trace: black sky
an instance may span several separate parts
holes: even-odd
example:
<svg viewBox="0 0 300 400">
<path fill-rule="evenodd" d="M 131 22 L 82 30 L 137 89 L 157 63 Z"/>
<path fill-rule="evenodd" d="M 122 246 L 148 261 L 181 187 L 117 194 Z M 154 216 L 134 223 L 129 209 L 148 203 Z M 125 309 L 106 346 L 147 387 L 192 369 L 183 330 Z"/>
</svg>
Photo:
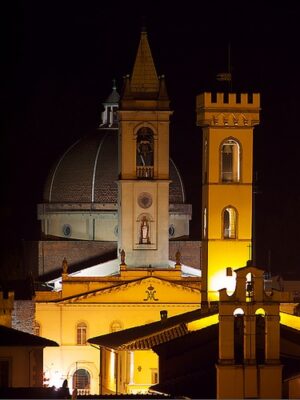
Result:
<svg viewBox="0 0 300 400">
<path fill-rule="evenodd" d="M 2 239 L 37 239 L 36 204 L 42 200 L 43 185 L 50 167 L 57 157 L 73 142 L 98 126 L 102 103 L 110 92 L 112 79 L 116 78 L 120 89 L 123 76 L 131 72 L 140 34 L 142 16 L 145 17 L 150 44 L 159 74 L 165 74 L 173 111 L 170 142 L 171 154 L 184 178 L 188 201 L 193 203 L 194 218 L 191 228 L 193 238 L 200 239 L 201 169 L 201 130 L 195 126 L 195 96 L 203 91 L 223 90 L 215 78 L 217 73 L 227 69 L 227 47 L 230 42 L 232 51 L 233 91 L 260 92 L 262 107 L 260 126 L 255 129 L 254 165 L 257 176 L 256 216 L 258 264 L 267 268 L 270 259 L 272 271 L 300 270 L 299 240 L 300 214 L 299 138 L 300 80 L 299 41 L 300 37 L 299 10 L 297 1 L 287 1 L 278 5 L 268 1 L 209 1 L 162 2 L 62 1 L 37 1 L 23 0 L 1 4 L 2 72 L 1 110 L 3 126 L 1 137 L 1 178 L 3 191 L 1 201 Z"/>
</svg>

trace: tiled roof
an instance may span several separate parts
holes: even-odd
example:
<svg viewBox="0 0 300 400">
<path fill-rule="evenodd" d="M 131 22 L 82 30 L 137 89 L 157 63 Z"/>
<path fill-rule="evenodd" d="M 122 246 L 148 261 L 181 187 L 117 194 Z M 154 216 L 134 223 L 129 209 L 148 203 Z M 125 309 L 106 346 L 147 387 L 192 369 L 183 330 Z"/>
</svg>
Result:
<svg viewBox="0 0 300 400">
<path fill-rule="evenodd" d="M 133 349 L 152 348 L 152 347 L 169 341 L 182 336 L 186 335 L 188 331 L 185 325 L 187 323 L 201 318 L 207 316 L 207 313 L 204 313 L 199 309 L 148 324 L 143 325 L 108 334 L 91 338 L 87 342 L 101 346 L 116 349 Z"/>
<path fill-rule="evenodd" d="M 57 342 L 41 337 L 20 331 L 6 326 L 0 325 L 0 346 L 35 346 L 39 347 L 54 346 L 58 346 Z"/>
<path fill-rule="evenodd" d="M 54 165 L 48 177 L 44 191 L 44 203 L 89 203 L 116 204 L 118 196 L 117 182 L 118 178 L 118 131 L 110 131 L 100 130 L 95 133 L 85 137 L 72 145 Z M 171 184 L 170 185 L 170 204 L 181 204 L 185 202 L 184 191 L 181 177 L 172 159 L 169 163 Z"/>
</svg>

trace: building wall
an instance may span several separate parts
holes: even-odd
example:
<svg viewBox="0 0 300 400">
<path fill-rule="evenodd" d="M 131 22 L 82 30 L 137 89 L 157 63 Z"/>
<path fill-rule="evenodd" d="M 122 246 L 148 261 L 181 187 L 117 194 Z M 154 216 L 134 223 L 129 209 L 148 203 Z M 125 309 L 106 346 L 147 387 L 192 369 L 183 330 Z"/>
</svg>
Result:
<svg viewBox="0 0 300 400">
<path fill-rule="evenodd" d="M 14 300 L 14 307 L 12 313 L 12 328 L 20 330 L 28 333 L 33 334 L 34 327 L 35 313 L 35 304 L 34 300 Z"/>
<path fill-rule="evenodd" d="M 85 322 L 87 326 L 87 339 L 112 332 L 113 326 L 117 324 L 124 329 L 152 322 L 160 319 L 160 311 L 165 308 L 170 316 L 180 314 L 197 308 L 198 304 L 192 304 L 134 303 L 115 303 L 112 295 L 110 304 L 100 304 L 86 303 L 80 304 L 36 303 L 36 319 L 41 328 L 40 333 L 43 337 L 56 341 L 60 346 L 59 348 L 46 348 L 44 352 L 44 369 L 46 376 L 50 378 L 50 386 L 54 384 L 61 386 L 64 379 L 68 380 L 69 387 L 72 387 L 72 376 L 77 368 L 85 368 L 93 378 L 91 382 L 91 394 L 99 393 L 100 355 L 99 350 L 90 345 L 76 345 L 76 327 L 78 323 Z M 158 368 L 156 357 L 145 357 L 141 352 L 135 356 L 134 363 L 135 367 L 134 380 L 128 389 L 132 394 L 136 389 L 136 385 L 145 386 L 152 384 L 152 368 Z M 141 363 L 142 370 L 137 369 Z"/>
<path fill-rule="evenodd" d="M 33 348 L 25 346 L 21 347 L 10 346 L 4 347 L 0 347 L 0 360 L 9 360 L 9 387 L 43 387 L 43 348 Z"/>
<path fill-rule="evenodd" d="M 65 257 L 68 261 L 68 265 L 72 267 L 73 265 L 85 267 L 96 264 L 102 261 L 106 261 L 107 256 L 110 260 L 115 255 L 117 258 L 117 242 L 89 241 L 61 240 L 42 240 L 44 241 L 28 242 L 25 243 L 26 251 L 26 262 L 35 276 L 42 275 L 62 268 L 62 262 Z M 181 254 L 181 260 L 183 264 L 199 269 L 201 269 L 200 261 L 201 261 L 201 241 L 169 240 L 169 260 L 176 261 L 175 253 L 179 250 Z M 31 262 L 34 258 L 35 262 Z"/>
<path fill-rule="evenodd" d="M 115 253 L 117 256 L 117 249 L 116 242 L 79 241 L 72 241 L 68 240 L 60 241 L 38 241 L 39 263 L 39 275 L 61 269 L 63 259 L 66 258 L 68 262 L 69 266 L 76 265 L 81 265 L 84 267 L 97 264 L 102 261 L 106 261 L 104 258 L 106 253 L 107 254 Z"/>
<path fill-rule="evenodd" d="M 201 252 L 202 250 L 201 241 L 181 241 L 177 240 L 175 241 L 169 241 L 169 259 L 176 262 L 176 253 L 179 249 L 181 256 L 181 263 L 201 270 Z"/>
<path fill-rule="evenodd" d="M 117 212 L 109 212 L 95 213 L 85 212 L 87 213 L 60 211 L 62 212 L 53 212 L 47 213 L 42 217 L 42 233 L 46 236 L 68 239 L 83 240 L 116 241 L 118 238 L 118 217 Z M 174 238 L 185 237 L 189 237 L 189 222 L 191 218 L 190 211 L 183 212 L 177 213 L 172 210 L 176 209 L 176 205 L 171 205 L 172 209 L 169 214 L 169 226 L 174 228 L 174 232 L 171 237 Z M 65 227 L 69 226 L 69 234 L 66 233 Z M 180 208 L 183 208 L 180 203 Z"/>
</svg>

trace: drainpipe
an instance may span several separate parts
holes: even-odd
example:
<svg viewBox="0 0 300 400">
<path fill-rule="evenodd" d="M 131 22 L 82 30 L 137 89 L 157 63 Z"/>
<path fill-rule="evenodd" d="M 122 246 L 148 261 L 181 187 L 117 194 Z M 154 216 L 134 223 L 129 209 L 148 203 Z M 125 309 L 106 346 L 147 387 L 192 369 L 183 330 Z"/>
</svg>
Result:
<svg viewBox="0 0 300 400">
<path fill-rule="evenodd" d="M 116 351 L 115 365 L 115 369 L 116 383 L 116 395 L 118 395 L 118 377 L 119 379 L 118 374 L 118 363 L 119 359 L 118 355 L 119 357 L 118 351 Z"/>
</svg>

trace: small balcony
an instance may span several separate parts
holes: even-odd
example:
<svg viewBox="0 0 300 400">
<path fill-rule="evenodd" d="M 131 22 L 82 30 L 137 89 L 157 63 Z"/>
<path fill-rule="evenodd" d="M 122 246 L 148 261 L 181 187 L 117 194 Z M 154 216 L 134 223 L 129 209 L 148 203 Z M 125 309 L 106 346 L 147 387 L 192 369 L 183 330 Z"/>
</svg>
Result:
<svg viewBox="0 0 300 400">
<path fill-rule="evenodd" d="M 152 166 L 137 166 L 136 170 L 137 178 L 140 179 L 153 179 L 154 175 L 154 167 Z"/>
</svg>

